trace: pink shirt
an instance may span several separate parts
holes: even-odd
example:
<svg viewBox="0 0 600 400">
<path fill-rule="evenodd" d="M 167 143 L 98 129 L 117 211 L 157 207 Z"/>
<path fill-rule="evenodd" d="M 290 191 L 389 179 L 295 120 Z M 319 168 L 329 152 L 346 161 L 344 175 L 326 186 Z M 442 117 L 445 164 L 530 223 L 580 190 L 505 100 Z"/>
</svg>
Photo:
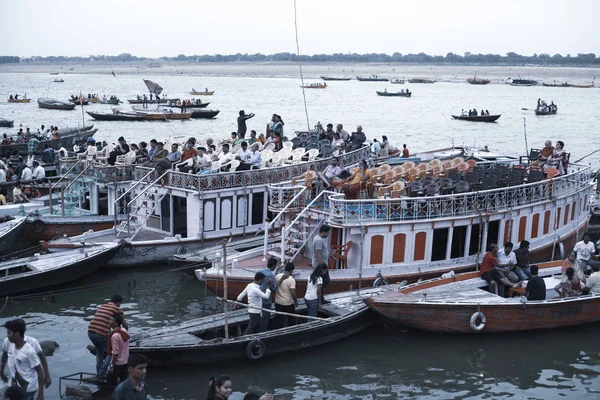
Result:
<svg viewBox="0 0 600 400">
<path fill-rule="evenodd" d="M 127 364 L 128 360 L 129 350 L 129 341 L 125 341 L 120 333 L 116 333 L 111 336 L 112 355 L 118 354 L 115 365 L 122 365 Z M 128 331 L 124 328 L 120 328 L 125 332 Z"/>
</svg>

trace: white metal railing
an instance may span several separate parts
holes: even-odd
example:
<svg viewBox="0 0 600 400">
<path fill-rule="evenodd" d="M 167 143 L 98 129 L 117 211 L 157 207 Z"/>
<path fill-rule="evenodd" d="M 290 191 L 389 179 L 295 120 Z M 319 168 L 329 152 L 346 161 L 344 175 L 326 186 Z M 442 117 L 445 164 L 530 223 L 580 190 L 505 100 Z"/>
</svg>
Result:
<svg viewBox="0 0 600 400">
<path fill-rule="evenodd" d="M 151 168 L 143 177 L 138 180 L 128 189 L 123 193 L 115 200 L 113 205 L 114 207 L 114 223 L 115 235 L 117 227 L 119 211 L 118 206 L 119 202 L 129 193 L 133 190 L 139 185 L 143 183 L 148 183 L 147 180 L 148 177 L 155 172 L 155 168 Z M 126 208 L 129 209 L 127 206 L 126 204 Z"/>
<path fill-rule="evenodd" d="M 489 190 L 459 194 L 422 197 L 406 197 L 391 199 L 346 200 L 343 194 L 336 193 L 329 195 L 329 211 L 331 220 L 336 223 L 389 222 L 393 221 L 422 220 L 472 215 L 476 215 L 482 212 L 486 213 L 503 211 L 521 206 L 533 204 L 576 193 L 590 187 L 591 167 L 585 167 L 580 170 L 570 174 L 547 180 L 528 184 Z"/>
<path fill-rule="evenodd" d="M 276 217 L 271 221 L 265 221 L 264 238 L 264 250 L 263 254 L 265 258 L 268 253 L 268 243 L 269 233 L 274 227 L 276 222 L 283 218 L 286 212 L 293 208 L 303 207 L 305 203 L 304 193 L 308 190 L 305 186 L 298 187 L 297 185 L 293 187 L 281 188 L 276 188 L 272 191 L 269 186 L 269 204 L 278 208 L 283 207 Z"/>
</svg>

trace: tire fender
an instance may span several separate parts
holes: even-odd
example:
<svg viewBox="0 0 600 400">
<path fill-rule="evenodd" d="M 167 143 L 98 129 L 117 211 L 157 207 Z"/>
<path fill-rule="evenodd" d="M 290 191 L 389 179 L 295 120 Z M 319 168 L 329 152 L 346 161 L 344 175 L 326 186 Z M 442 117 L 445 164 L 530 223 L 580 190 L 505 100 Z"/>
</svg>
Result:
<svg viewBox="0 0 600 400">
<path fill-rule="evenodd" d="M 246 353 L 247 357 L 251 360 L 257 360 L 263 358 L 266 354 L 266 345 L 259 339 L 256 338 L 249 342 L 246 348 Z"/>
<path fill-rule="evenodd" d="M 471 329 L 472 329 L 476 332 L 480 332 L 481 331 L 485 328 L 486 324 L 486 317 L 484 313 L 480 311 L 477 311 L 472 315 L 470 319 L 470 323 Z M 478 318 L 480 321 L 478 325 L 477 323 Z"/>
</svg>

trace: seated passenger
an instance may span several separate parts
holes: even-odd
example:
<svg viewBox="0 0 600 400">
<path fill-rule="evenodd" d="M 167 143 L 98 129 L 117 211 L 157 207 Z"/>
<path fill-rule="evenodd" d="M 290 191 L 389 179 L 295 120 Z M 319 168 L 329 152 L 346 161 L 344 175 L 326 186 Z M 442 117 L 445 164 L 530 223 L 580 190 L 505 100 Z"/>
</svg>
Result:
<svg viewBox="0 0 600 400">
<path fill-rule="evenodd" d="M 536 166 L 543 167 L 544 165 L 555 149 L 552 145 L 552 142 L 549 140 L 547 140 L 543 149 L 541 150 L 537 160 L 531 163 L 531 166 Z"/>
<path fill-rule="evenodd" d="M 519 284 L 513 284 L 506 276 L 507 273 L 505 269 L 506 265 L 501 265 L 496 257 L 498 253 L 498 244 L 492 243 L 489 248 L 489 250 L 484 257 L 481 263 L 480 272 L 481 278 L 490 284 L 493 280 L 498 284 L 502 283 L 509 287 L 517 287 Z"/>
<path fill-rule="evenodd" d="M 365 160 L 360 162 L 360 163 L 358 168 L 355 173 L 345 180 L 334 178 L 331 181 L 331 185 L 335 188 L 341 189 L 344 193 L 347 199 L 358 199 L 360 194 L 360 187 L 363 182 L 368 180 L 370 176 L 370 172 L 367 168 L 367 164 Z"/>
<path fill-rule="evenodd" d="M 542 301 L 546 299 L 546 286 L 543 278 L 538 276 L 538 265 L 531 265 L 531 273 L 532 277 L 528 281 L 524 295 L 530 301 L 536 301 L 534 300 Z"/>
<path fill-rule="evenodd" d="M 554 288 L 561 298 L 577 296 L 581 295 L 581 290 L 583 285 L 580 281 L 575 275 L 575 271 L 571 266 L 566 270 L 566 274 L 562 276 L 561 281 L 558 285 Z"/>
<path fill-rule="evenodd" d="M 335 158 L 331 160 L 330 165 L 327 166 L 323 172 L 318 172 L 317 175 L 324 183 L 326 187 L 329 187 L 331 180 L 338 177 L 342 173 L 342 169 L 339 165 L 339 160 Z"/>
<path fill-rule="evenodd" d="M 562 175 L 565 173 L 566 157 L 566 153 L 564 150 L 564 142 L 560 141 L 556 141 L 556 146 L 550 155 L 547 159 L 545 166 L 546 168 L 553 167 L 559 170 L 559 174 Z"/>
</svg>

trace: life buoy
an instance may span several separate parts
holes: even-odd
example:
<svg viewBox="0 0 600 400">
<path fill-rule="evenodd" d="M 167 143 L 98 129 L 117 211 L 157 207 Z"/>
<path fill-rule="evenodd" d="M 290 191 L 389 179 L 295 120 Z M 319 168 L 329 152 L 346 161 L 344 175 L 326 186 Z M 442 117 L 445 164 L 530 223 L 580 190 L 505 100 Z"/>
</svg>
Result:
<svg viewBox="0 0 600 400">
<path fill-rule="evenodd" d="M 373 283 L 372 287 L 374 288 L 379 287 L 384 285 L 388 285 L 388 283 L 387 279 L 386 279 L 381 276 L 378 276 Z"/>
<path fill-rule="evenodd" d="M 247 346 L 246 352 L 247 357 L 251 360 L 256 360 L 260 359 L 266 355 L 266 345 L 259 339 L 254 338 Z"/>
<path fill-rule="evenodd" d="M 486 317 L 484 313 L 480 311 L 478 311 L 473 314 L 470 319 L 470 326 L 474 331 L 478 332 L 484 329 L 486 325 Z M 480 321 L 478 325 L 477 323 L 478 318 Z"/>
<path fill-rule="evenodd" d="M 40 234 L 44 232 L 45 228 L 45 224 L 43 220 L 39 219 L 36 219 L 31 225 L 31 231 L 37 234 Z"/>
</svg>

